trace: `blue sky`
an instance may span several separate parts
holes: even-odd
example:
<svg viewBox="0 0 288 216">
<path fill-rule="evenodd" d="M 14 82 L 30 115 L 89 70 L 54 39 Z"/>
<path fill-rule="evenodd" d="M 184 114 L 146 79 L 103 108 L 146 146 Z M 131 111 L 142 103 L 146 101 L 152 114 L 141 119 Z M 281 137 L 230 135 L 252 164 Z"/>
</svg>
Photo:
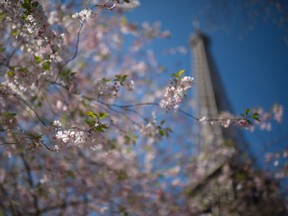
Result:
<svg viewBox="0 0 288 216">
<path fill-rule="evenodd" d="M 265 133 L 259 132 L 252 134 L 250 132 L 246 134 L 253 147 L 255 154 L 263 158 L 262 148 L 264 143 L 279 137 L 287 135 L 288 119 L 285 113 L 288 106 L 288 89 L 287 85 L 288 77 L 288 44 L 284 42 L 285 32 L 276 25 L 268 18 L 265 22 L 261 17 L 252 31 L 236 6 L 232 11 L 223 9 L 221 19 L 213 14 L 205 14 L 207 11 L 204 6 L 208 1 L 178 0 L 142 0 L 140 7 L 129 13 L 129 17 L 130 21 L 140 23 L 146 21 L 150 22 L 161 21 L 163 29 L 171 30 L 172 38 L 154 44 L 155 50 L 163 50 L 180 46 L 189 47 L 189 37 L 196 31 L 193 27 L 193 21 L 197 20 L 200 24 L 200 29 L 210 37 L 212 41 L 211 48 L 216 65 L 224 83 L 227 93 L 236 113 L 243 113 L 246 108 L 261 106 L 268 110 L 276 102 L 284 105 L 284 122 L 280 127 L 274 128 L 273 132 Z M 176 72 L 181 69 L 185 69 L 193 75 L 193 65 L 191 65 L 191 54 L 185 55 L 179 55 L 171 56 L 159 55 L 159 59 L 162 64 L 166 66 L 170 74 Z M 287 139 L 268 150 L 273 151 L 281 151 L 288 148 L 288 141 Z M 229 17 L 222 16 L 228 13 Z"/>
</svg>

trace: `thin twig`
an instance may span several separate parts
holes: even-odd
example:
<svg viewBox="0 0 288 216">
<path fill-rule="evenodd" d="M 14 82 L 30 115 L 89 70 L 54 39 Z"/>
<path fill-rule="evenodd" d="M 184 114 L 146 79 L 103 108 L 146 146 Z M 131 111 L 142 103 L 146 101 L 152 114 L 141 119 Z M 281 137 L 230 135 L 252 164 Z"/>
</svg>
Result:
<svg viewBox="0 0 288 216">
<path fill-rule="evenodd" d="M 10 64 L 11 59 L 20 47 L 23 43 L 23 42 L 22 40 L 19 44 L 12 52 L 9 56 L 6 63 L 8 67 Z"/>
<path fill-rule="evenodd" d="M 80 33 L 84 25 L 84 24 L 82 21 L 81 24 L 77 34 L 77 39 L 76 44 L 75 51 L 72 57 L 65 62 L 61 67 L 59 71 L 55 80 L 56 83 L 57 78 L 58 80 L 59 75 L 67 64 L 75 59 L 78 53 L 79 45 L 80 37 Z"/>
<path fill-rule="evenodd" d="M 159 104 L 158 103 L 148 102 L 133 104 L 126 105 L 112 104 L 108 104 L 102 101 L 98 100 L 97 102 L 98 102 L 107 106 L 112 106 L 122 108 L 124 109 L 133 107 L 142 106 L 159 106 Z"/>
<path fill-rule="evenodd" d="M 133 107 L 142 106 L 158 106 L 159 108 L 159 104 L 158 103 L 150 102 L 146 102 L 134 104 L 125 105 L 113 104 L 107 104 L 102 101 L 97 100 L 99 101 L 98 102 L 107 106 L 112 106 L 121 108 L 125 109 Z M 196 117 L 185 111 L 181 109 L 178 109 L 179 112 L 197 121 L 199 121 L 199 118 Z"/>
<path fill-rule="evenodd" d="M 0 143 L 0 146 L 5 145 L 11 145 L 18 144 L 24 139 L 31 139 L 31 137 L 22 137 L 17 140 L 19 141 L 13 142 L 8 142 Z"/>
<path fill-rule="evenodd" d="M 30 108 L 37 117 L 41 123 L 45 126 L 48 126 L 41 118 L 35 109 L 26 102 L 23 98 L 19 97 L 18 97 L 24 104 Z"/>
<path fill-rule="evenodd" d="M 179 112 L 195 120 L 199 122 L 199 118 L 198 118 L 194 116 L 189 113 L 186 113 L 188 112 L 181 110 L 183 109 L 178 109 Z"/>
</svg>

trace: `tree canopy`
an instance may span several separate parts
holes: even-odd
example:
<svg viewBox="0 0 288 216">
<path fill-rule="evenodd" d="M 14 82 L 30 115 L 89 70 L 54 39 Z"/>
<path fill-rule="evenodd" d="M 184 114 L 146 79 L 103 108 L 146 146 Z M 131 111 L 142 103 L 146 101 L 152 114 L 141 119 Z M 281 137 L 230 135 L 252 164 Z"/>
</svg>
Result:
<svg viewBox="0 0 288 216">
<path fill-rule="evenodd" d="M 193 187 L 204 181 L 203 163 L 208 163 L 204 156 L 200 158 L 192 153 L 195 136 L 192 124 L 211 123 L 243 128 L 262 125 L 270 121 L 282 122 L 283 107 L 276 104 L 270 113 L 259 109 L 248 109 L 241 115 L 227 114 L 215 119 L 205 119 L 205 116 L 195 116 L 191 103 L 182 104 L 189 96 L 189 91 L 198 83 L 181 69 L 170 76 L 157 61 L 157 55 L 150 46 L 156 40 L 170 38 L 170 32 L 162 29 L 159 23 L 144 23 L 140 25 L 129 20 L 124 12 L 140 5 L 138 0 L 80 1 L 3 0 L 0 4 L 0 143 L 0 214 L 5 215 L 46 215 L 50 214 L 81 215 L 200 215 L 209 209 L 214 196 L 218 191 L 215 185 L 229 182 L 237 192 L 238 200 L 228 199 L 224 202 L 228 212 L 243 212 L 251 207 L 244 201 L 247 197 L 252 200 L 261 193 L 261 203 L 279 202 L 278 187 L 264 175 L 257 176 L 249 165 L 233 170 L 234 162 L 219 168 L 223 175 L 210 184 L 213 192 L 202 198 L 193 198 L 200 186 Z M 168 138 L 177 143 L 177 147 L 165 146 Z M 187 139 L 191 139 L 191 143 L 186 143 Z M 229 180 L 232 175 L 235 181 Z"/>
</svg>

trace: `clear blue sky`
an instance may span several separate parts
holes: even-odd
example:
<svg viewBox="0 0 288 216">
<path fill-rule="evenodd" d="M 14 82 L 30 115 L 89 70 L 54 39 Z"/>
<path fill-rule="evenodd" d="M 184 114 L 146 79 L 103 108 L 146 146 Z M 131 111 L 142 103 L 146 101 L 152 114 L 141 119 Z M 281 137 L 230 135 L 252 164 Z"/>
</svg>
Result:
<svg viewBox="0 0 288 216">
<path fill-rule="evenodd" d="M 193 20 L 198 20 L 202 31 L 210 36 L 212 42 L 211 46 L 216 65 L 224 83 L 230 100 L 237 114 L 244 112 L 246 108 L 258 106 L 262 106 L 267 109 L 271 108 L 274 103 L 277 102 L 284 105 L 284 122 L 280 128 L 274 128 L 273 132 L 262 134 L 264 133 L 249 134 L 247 135 L 257 155 L 264 156 L 260 149 L 263 142 L 288 134 L 288 119 L 285 113 L 288 109 L 288 89 L 287 85 L 288 77 L 288 45 L 284 41 L 285 34 L 279 27 L 269 20 L 265 22 L 260 19 L 251 32 L 244 24 L 244 20 L 238 15 L 242 13 L 234 9 L 233 14 L 227 9 L 223 9 L 224 14 L 230 14 L 231 16 L 220 20 L 221 28 L 216 29 L 211 26 L 215 22 L 213 14 L 206 14 L 203 5 L 209 1 L 178 0 L 141 0 L 141 6 L 129 14 L 130 21 L 140 23 L 146 21 L 150 22 L 161 21 L 163 29 L 171 30 L 172 38 L 164 41 L 160 41 L 154 45 L 155 49 L 160 51 L 165 49 L 174 48 L 180 45 L 184 46 L 188 48 L 189 37 L 196 31 L 193 28 Z M 193 74 L 193 69 L 191 69 L 191 54 L 185 56 L 181 55 L 170 56 L 160 55 L 159 60 L 167 67 L 169 72 L 176 72 L 180 69 L 184 69 Z M 270 150 L 288 149 L 288 140 L 286 140 L 275 147 Z M 265 138 L 259 140 L 259 136 Z"/>
</svg>

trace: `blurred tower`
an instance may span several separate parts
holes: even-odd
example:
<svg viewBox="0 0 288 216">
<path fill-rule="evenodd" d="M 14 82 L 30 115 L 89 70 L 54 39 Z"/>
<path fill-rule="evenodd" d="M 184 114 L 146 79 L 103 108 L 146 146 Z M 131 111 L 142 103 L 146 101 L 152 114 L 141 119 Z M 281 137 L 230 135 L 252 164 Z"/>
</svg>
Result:
<svg viewBox="0 0 288 216">
<path fill-rule="evenodd" d="M 196 68 L 197 96 L 198 116 L 204 120 L 200 124 L 198 135 L 199 133 L 198 148 L 198 153 L 203 155 L 205 158 L 209 157 L 210 164 L 205 164 L 205 168 L 206 175 L 208 175 L 224 163 L 227 159 L 232 157 L 240 146 L 240 144 L 247 147 L 246 143 L 240 133 L 234 128 L 224 128 L 218 123 L 213 124 L 213 120 L 218 120 L 221 114 L 227 112 L 232 113 L 231 106 L 226 95 L 225 90 L 216 68 L 209 48 L 210 42 L 209 38 L 202 33 L 200 31 L 191 37 L 191 44 L 193 51 L 195 70 Z"/>
<path fill-rule="evenodd" d="M 245 216 L 254 215 L 287 215 L 280 197 L 278 196 L 279 190 L 276 182 L 266 177 L 263 173 L 255 172 L 251 165 L 252 156 L 240 130 L 234 127 L 224 128 L 218 121 L 224 111 L 233 113 L 222 83 L 215 66 L 209 49 L 210 41 L 208 37 L 199 31 L 193 35 L 190 42 L 192 47 L 196 72 L 198 115 L 202 120 L 199 125 L 199 143 L 197 155 L 197 180 L 191 183 L 188 194 L 193 197 L 193 201 L 198 200 L 201 214 L 208 213 L 207 215 L 247 215 Z M 212 125 L 213 119 L 215 123 Z"/>
</svg>

